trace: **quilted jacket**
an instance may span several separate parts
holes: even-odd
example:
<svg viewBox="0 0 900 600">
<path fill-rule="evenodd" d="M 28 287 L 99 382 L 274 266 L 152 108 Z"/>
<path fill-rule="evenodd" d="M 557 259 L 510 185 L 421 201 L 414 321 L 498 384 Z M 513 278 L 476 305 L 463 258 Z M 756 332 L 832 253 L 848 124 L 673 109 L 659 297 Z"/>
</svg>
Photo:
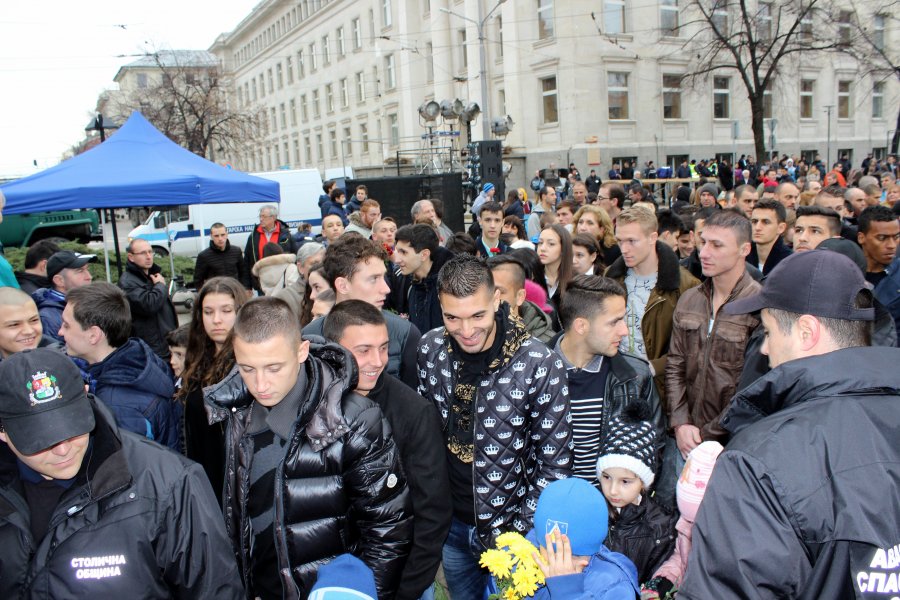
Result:
<svg viewBox="0 0 900 600">
<path fill-rule="evenodd" d="M 540 492 L 552 481 L 569 477 L 572 466 L 572 443 L 566 371 L 559 356 L 544 344 L 523 331 L 515 337 L 517 346 L 512 347 L 496 370 L 482 378 L 477 387 L 475 402 L 473 477 L 476 522 L 479 537 L 486 547 L 492 546 L 494 537 L 505 531 L 514 530 L 524 534 L 532 527 L 533 515 Z M 434 402 L 440 411 L 444 430 L 448 428 L 449 405 L 455 385 L 458 361 L 450 350 L 449 335 L 444 327 L 424 334 L 419 346 L 419 393 Z M 507 326 L 524 328 L 520 321 L 507 318 Z"/>
</svg>

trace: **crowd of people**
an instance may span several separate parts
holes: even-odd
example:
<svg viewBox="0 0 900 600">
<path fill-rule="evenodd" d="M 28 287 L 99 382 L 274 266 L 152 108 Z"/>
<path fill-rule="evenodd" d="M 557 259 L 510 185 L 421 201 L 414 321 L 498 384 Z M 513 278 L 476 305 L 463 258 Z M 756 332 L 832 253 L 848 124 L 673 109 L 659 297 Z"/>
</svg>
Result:
<svg viewBox="0 0 900 600">
<path fill-rule="evenodd" d="M 604 182 L 593 169 L 584 181 L 571 164 L 563 184 L 542 174 L 501 200 L 487 183 L 471 204 L 472 227 L 455 233 L 443 221 L 444 204 L 435 198 L 411 201 L 410 215 L 385 215 L 363 185 L 347 191 L 328 181 L 320 198 L 322 234 L 290 230 L 274 205 L 264 206 L 243 250 L 231 245 L 225 225 L 211 225 L 209 246 L 197 258 L 190 323 L 180 325 L 149 243 L 137 238 L 127 246 L 128 264 L 117 285 L 92 280 L 88 266 L 94 259 L 44 241 L 29 247 L 23 269 L 0 290 L 0 588 L 4 597 L 73 598 L 124 596 L 214 598 L 326 598 L 353 589 L 359 598 L 431 600 L 440 577 L 454 600 L 483 600 L 493 584 L 481 558 L 505 532 L 527 534 L 544 578 L 536 598 L 880 598 L 900 594 L 900 349 L 900 201 L 896 157 L 852 167 L 844 156 L 827 172 L 821 162 L 774 156 L 769 162 L 685 161 L 683 186 L 654 184 L 654 166 L 615 165 Z"/>
</svg>

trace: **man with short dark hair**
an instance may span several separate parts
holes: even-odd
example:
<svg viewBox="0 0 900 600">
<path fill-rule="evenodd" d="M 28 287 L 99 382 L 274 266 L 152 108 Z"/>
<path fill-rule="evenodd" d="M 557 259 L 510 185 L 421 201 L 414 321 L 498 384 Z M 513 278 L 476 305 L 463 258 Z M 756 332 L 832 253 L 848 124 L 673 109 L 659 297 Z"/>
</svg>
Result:
<svg viewBox="0 0 900 600">
<path fill-rule="evenodd" d="M 125 271 L 119 279 L 118 286 L 125 292 L 131 308 L 132 330 L 131 335 L 141 339 L 149 345 L 158 356 L 168 362 L 170 351 L 165 339 L 166 334 L 179 326 L 174 306 L 169 298 L 165 280 L 161 273 L 160 267 L 154 263 L 153 249 L 146 240 L 136 238 L 126 248 L 128 259 Z"/>
<path fill-rule="evenodd" d="M 719 415 L 735 392 L 740 376 L 746 343 L 760 321 L 751 315 L 731 316 L 719 310 L 727 303 L 756 293 L 760 288 L 747 271 L 745 257 L 750 251 L 751 227 L 749 220 L 738 211 L 718 211 L 706 220 L 701 236 L 702 244 L 699 254 L 706 280 L 699 286 L 686 291 L 679 300 L 673 316 L 673 330 L 666 367 L 666 397 L 668 401 L 669 426 L 674 428 L 677 446 L 684 458 L 703 441 L 724 441 L 724 432 L 717 423 Z"/>
<path fill-rule="evenodd" d="M 167 363 L 157 356 L 147 344 L 138 338 L 131 338 L 131 315 L 128 300 L 122 290 L 107 282 L 96 282 L 70 292 L 59 332 L 65 341 L 67 354 L 83 360 L 87 365 L 84 373 L 90 392 L 97 395 L 112 411 L 119 426 L 176 450 L 181 450 L 181 405 L 174 402 L 174 382 Z"/>
<path fill-rule="evenodd" d="M 648 364 L 645 360 L 620 349 L 621 339 L 628 333 L 625 322 L 626 297 L 624 288 L 612 279 L 595 275 L 575 277 L 561 301 L 560 314 L 563 330 L 554 347 L 566 367 L 572 418 L 573 447 L 573 475 L 588 481 L 599 489 L 597 459 L 609 433 L 613 419 L 620 416 L 634 403 L 641 403 L 656 431 L 657 453 L 661 455 L 666 428 L 664 415 Z"/>
<path fill-rule="evenodd" d="M 607 212 L 614 225 L 618 217 L 624 208 L 624 204 L 626 196 L 624 187 L 620 183 L 613 181 L 607 181 L 601 185 L 598 194 L 597 204 Z"/>
<path fill-rule="evenodd" d="M 381 246 L 374 242 L 355 235 L 343 237 L 326 249 L 324 265 L 324 277 L 335 292 L 337 304 L 348 299 L 356 299 L 366 301 L 382 310 L 386 320 L 390 336 L 388 372 L 414 389 L 418 381 L 416 362 L 417 347 L 421 336 L 419 329 L 408 320 L 382 309 L 390 289 L 385 279 L 387 254 Z M 321 335 L 324 319 L 314 319 L 303 330 L 304 335 Z"/>
<path fill-rule="evenodd" d="M 66 598 L 86 600 L 100 598 L 210 598 L 239 600 L 246 597 L 213 492 L 200 465 L 118 427 L 111 414 L 86 390 L 78 370 L 68 357 L 48 348 L 17 353 L 0 364 L 0 494 L 0 562 L 3 566 L 0 593 L 3 598 Z"/>
<path fill-rule="evenodd" d="M 52 283 L 47 275 L 47 263 L 50 257 L 60 250 L 59 246 L 51 240 L 40 240 L 29 247 L 25 255 L 24 266 L 24 271 L 14 273 L 20 288 L 26 293 L 31 294 L 41 288 L 52 288 Z"/>
<path fill-rule="evenodd" d="M 819 206 L 799 206 L 796 211 L 796 220 L 794 225 L 793 252 L 798 253 L 813 250 L 823 241 L 827 239 L 840 237 L 841 231 L 841 217 L 837 212 L 829 208 L 823 208 Z"/>
<path fill-rule="evenodd" d="M 227 276 L 238 280 L 249 290 L 252 286 L 249 273 L 240 248 L 232 246 L 228 238 L 228 231 L 224 224 L 217 222 L 210 227 L 210 242 L 208 248 L 199 253 L 196 261 L 194 277 L 194 286 L 198 291 L 207 280 L 217 276 Z"/>
<path fill-rule="evenodd" d="M 751 185 L 746 184 L 738 187 L 734 190 L 734 203 L 748 219 L 752 219 L 752 211 L 759 199 L 759 195 L 757 189 Z"/>
<path fill-rule="evenodd" d="M 453 598 L 470 599 L 481 598 L 488 580 L 478 563 L 483 550 L 493 546 L 496 536 L 507 531 L 526 532 L 531 526 L 539 492 L 552 482 L 571 474 L 571 431 L 568 424 L 569 404 L 565 372 L 560 357 L 526 332 L 521 322 L 510 317 L 508 305 L 501 302 L 491 273 L 484 261 L 468 255 L 457 255 L 440 270 L 438 285 L 445 327 L 426 333 L 419 346 L 419 393 L 434 403 L 441 413 L 454 516 L 443 553 L 443 569 Z"/>
<path fill-rule="evenodd" d="M 760 200 L 754 207 L 751 214 L 752 238 L 751 250 L 746 259 L 751 265 L 758 268 L 764 276 L 768 275 L 778 263 L 791 254 L 791 251 L 783 241 L 782 236 L 787 228 L 787 213 L 784 205 L 773 200 Z"/>
<path fill-rule="evenodd" d="M 386 322 L 381 312 L 369 303 L 358 300 L 347 300 L 335 306 L 325 319 L 323 333 L 326 338 L 342 346 L 354 356 L 358 370 L 356 393 L 367 397 L 379 406 L 390 425 L 408 483 L 412 505 L 413 523 L 412 546 L 401 576 L 395 600 L 417 600 L 431 587 L 441 560 L 441 547 L 449 529 L 452 513 L 449 483 L 441 437 L 441 425 L 435 406 L 385 371 L 389 339 Z M 429 227 L 424 224 L 411 227 Z"/>
<path fill-rule="evenodd" d="M 437 288 L 438 273 L 443 265 L 452 257 L 451 253 L 440 245 L 437 234 L 432 226 L 424 224 L 416 224 L 402 226 L 397 232 L 393 261 L 405 281 L 397 283 L 408 290 L 407 296 L 409 320 L 423 333 L 442 325 L 442 319 Z"/>
<path fill-rule="evenodd" d="M 498 202 L 488 201 L 482 205 L 478 214 L 478 219 L 481 229 L 481 235 L 476 239 L 477 255 L 484 258 L 489 258 L 495 255 L 505 253 L 509 247 L 499 238 L 502 232 L 504 213 L 502 205 Z"/>
<path fill-rule="evenodd" d="M 550 342 L 556 334 L 552 317 L 535 303 L 526 299 L 526 272 L 521 260 L 510 254 L 501 254 L 488 259 L 487 263 L 491 270 L 495 287 L 498 291 L 501 299 L 509 305 L 511 315 L 521 320 L 528 332 L 534 337 L 545 343 Z"/>
<path fill-rule="evenodd" d="M 72 251 L 65 250 L 54 253 L 47 261 L 47 277 L 51 283 L 51 288 L 41 288 L 32 294 L 39 311 L 43 330 L 46 335 L 59 342 L 63 342 L 59 332 L 68 292 L 91 283 L 92 279 L 88 264 L 96 261 L 96 255 L 82 255 Z"/>
<path fill-rule="evenodd" d="M 900 222 L 890 209 L 884 206 L 873 206 L 865 209 L 860 215 L 858 222 L 859 227 L 858 242 L 862 248 L 867 261 L 866 278 L 873 286 L 879 286 L 888 275 L 886 269 L 894 260 L 900 240 Z"/>
<path fill-rule="evenodd" d="M 236 368 L 221 382 L 204 391 L 211 422 L 225 422 L 226 458 L 224 497 L 226 526 L 243 575 L 249 598 L 308 597 L 320 565 L 351 551 L 375 572 L 379 598 L 393 598 L 409 551 L 413 525 L 408 490 L 396 446 L 378 405 L 353 391 L 357 378 L 353 356 L 337 344 L 303 341 L 296 325 L 296 315 L 282 299 L 261 296 L 242 305 L 231 331 Z"/>
<path fill-rule="evenodd" d="M 554 187 L 545 185 L 538 193 L 538 201 L 533 208 L 526 223 L 526 235 L 529 240 L 536 241 L 540 234 L 541 230 L 541 218 L 544 213 L 554 213 L 556 208 L 557 198 L 557 193 Z"/>
<path fill-rule="evenodd" d="M 725 305 L 728 314 L 749 314 L 759 311 L 767 336 L 762 349 L 773 369 L 736 395 L 721 422 L 733 435 L 725 451 L 718 457 L 693 529 L 691 557 L 678 596 L 687 600 L 748 597 L 875 598 L 896 575 L 895 547 L 900 536 L 897 506 L 900 501 L 900 450 L 897 443 L 900 420 L 897 366 L 900 362 L 900 348 L 869 347 L 874 313 L 871 294 L 858 267 L 849 258 L 833 251 L 817 250 L 788 256 L 767 278 L 760 293 Z"/>
</svg>

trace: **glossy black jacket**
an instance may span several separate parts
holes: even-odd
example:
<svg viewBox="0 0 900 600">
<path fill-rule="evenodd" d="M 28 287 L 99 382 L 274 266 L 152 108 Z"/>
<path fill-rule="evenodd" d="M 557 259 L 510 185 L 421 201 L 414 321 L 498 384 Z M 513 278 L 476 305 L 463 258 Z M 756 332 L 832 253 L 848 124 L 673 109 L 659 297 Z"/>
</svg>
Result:
<svg viewBox="0 0 900 600">
<path fill-rule="evenodd" d="M 610 509 L 611 520 L 607 539 L 604 545 L 611 550 L 625 555 L 634 563 L 638 570 L 638 581 L 642 583 L 648 581 L 659 567 L 673 552 L 675 545 L 677 516 L 660 505 L 651 497 L 644 495 L 640 505 L 630 504 L 624 507 L 617 517 L 613 517 L 614 509 Z"/>
<path fill-rule="evenodd" d="M 278 465 L 275 480 L 275 542 L 285 598 L 307 598 L 320 566 L 342 553 L 352 552 L 374 570 L 380 599 L 392 599 L 408 554 L 412 536 L 411 501 L 390 428 L 376 403 L 352 392 L 357 380 L 356 365 L 351 354 L 336 344 L 313 344 L 302 367 L 306 378 L 306 398 L 302 400 L 283 462 Z M 244 435 L 253 401 L 236 368 L 221 382 L 204 390 L 211 421 L 227 420 L 224 498 L 223 503 L 227 532 L 231 538 L 244 579 L 248 582 L 251 533 L 246 507 L 249 484 L 247 473 L 252 457 L 252 440 Z M 238 472 L 245 475 L 239 482 Z"/>
</svg>

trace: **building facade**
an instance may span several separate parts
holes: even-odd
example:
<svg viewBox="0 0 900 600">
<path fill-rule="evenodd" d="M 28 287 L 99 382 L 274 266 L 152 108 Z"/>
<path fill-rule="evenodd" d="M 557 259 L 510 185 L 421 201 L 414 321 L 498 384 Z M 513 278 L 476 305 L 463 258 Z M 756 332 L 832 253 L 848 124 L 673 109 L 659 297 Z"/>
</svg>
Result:
<svg viewBox="0 0 900 600">
<path fill-rule="evenodd" d="M 233 87 L 229 102 L 258 112 L 264 140 L 241 156 L 227 157 L 238 168 L 254 171 L 286 167 L 380 167 L 405 156 L 422 157 L 423 135 L 429 131 L 417 110 L 427 100 L 460 99 L 477 102 L 483 110 L 471 130 L 473 140 L 483 139 L 482 119 L 510 116 L 515 124 L 504 141 L 514 183 L 523 184 L 537 168 L 574 162 L 583 170 L 594 167 L 603 175 L 618 158 L 668 165 L 682 157 L 703 158 L 754 153 L 749 106 L 739 72 L 717 71 L 686 86 L 679 79 L 693 68 L 691 48 L 685 45 L 699 26 L 685 0 L 656 0 L 652 2 L 565 0 L 303 0 L 296 2 L 264 0 L 233 31 L 221 35 L 211 47 Z M 766 150 L 835 159 L 840 153 L 849 152 L 855 165 L 869 152 L 884 154 L 896 122 L 900 91 L 896 76 L 866 74 L 848 54 L 809 53 L 787 57 L 766 96 Z M 883 14 L 866 16 L 884 46 L 896 48 L 897 33 Z M 758 2 L 757 27 L 772 27 L 772 3 Z M 488 98 L 481 98 L 482 51 Z M 810 20 L 808 36 L 827 25 Z M 451 127 L 439 118 L 432 126 L 443 131 Z"/>
</svg>

